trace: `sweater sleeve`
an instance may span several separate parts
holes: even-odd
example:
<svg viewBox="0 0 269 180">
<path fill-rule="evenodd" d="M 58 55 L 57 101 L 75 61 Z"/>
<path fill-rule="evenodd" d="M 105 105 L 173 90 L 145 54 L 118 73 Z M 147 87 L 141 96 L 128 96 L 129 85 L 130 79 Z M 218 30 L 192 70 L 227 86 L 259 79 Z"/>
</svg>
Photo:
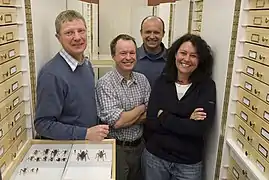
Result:
<svg viewBox="0 0 269 180">
<path fill-rule="evenodd" d="M 58 121 L 61 115 L 65 101 L 65 85 L 63 81 L 59 79 L 54 75 L 49 73 L 44 72 L 38 77 L 37 86 L 37 99 L 36 112 L 36 116 L 34 121 L 35 129 L 39 135 L 52 139 L 59 140 L 84 140 L 87 132 L 87 128 L 73 125 L 69 124 L 65 124 Z"/>
<path fill-rule="evenodd" d="M 205 119 L 203 120 L 198 121 L 192 120 L 188 118 L 183 118 L 171 113 L 165 112 L 167 114 L 164 116 L 160 116 L 162 124 L 163 127 L 168 130 L 174 133 L 181 135 L 199 136 L 203 136 L 208 129 L 208 128 L 212 123 L 215 117 L 216 99 L 216 89 L 215 84 L 213 80 L 211 80 L 203 86 L 200 90 L 199 98 L 197 99 L 197 103 L 196 108 L 203 108 L 205 113 L 207 114 Z"/>
</svg>

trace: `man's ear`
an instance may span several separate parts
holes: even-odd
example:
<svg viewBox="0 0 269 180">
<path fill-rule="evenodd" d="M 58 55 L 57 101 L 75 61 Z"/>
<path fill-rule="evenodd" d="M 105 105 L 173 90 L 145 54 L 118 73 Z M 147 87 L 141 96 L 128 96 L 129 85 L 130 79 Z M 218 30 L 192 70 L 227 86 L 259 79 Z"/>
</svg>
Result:
<svg viewBox="0 0 269 180">
<path fill-rule="evenodd" d="M 56 32 L 55 36 L 59 41 L 59 33 L 58 35 Z"/>
</svg>

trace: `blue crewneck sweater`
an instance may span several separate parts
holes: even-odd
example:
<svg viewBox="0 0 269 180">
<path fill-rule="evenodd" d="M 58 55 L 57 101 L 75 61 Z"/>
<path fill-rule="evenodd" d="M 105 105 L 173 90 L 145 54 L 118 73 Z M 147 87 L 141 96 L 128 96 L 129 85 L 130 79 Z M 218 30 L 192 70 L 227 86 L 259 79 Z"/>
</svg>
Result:
<svg viewBox="0 0 269 180">
<path fill-rule="evenodd" d="M 36 115 L 34 123 L 37 133 L 42 136 L 47 138 L 61 140 L 72 140 L 85 139 L 87 128 L 97 124 L 97 114 L 95 98 L 94 75 L 92 67 L 89 62 L 85 62 L 81 65 L 78 65 L 74 72 L 59 53 L 42 68 L 39 74 L 37 82 L 37 98 Z"/>
</svg>

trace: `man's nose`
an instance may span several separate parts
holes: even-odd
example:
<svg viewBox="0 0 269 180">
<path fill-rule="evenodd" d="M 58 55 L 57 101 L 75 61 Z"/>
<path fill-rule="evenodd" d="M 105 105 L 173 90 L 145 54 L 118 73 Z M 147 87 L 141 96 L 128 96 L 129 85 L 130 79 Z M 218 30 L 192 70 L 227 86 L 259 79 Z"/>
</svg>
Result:
<svg viewBox="0 0 269 180">
<path fill-rule="evenodd" d="M 127 52 L 126 59 L 131 59 L 131 55 L 132 54 L 128 53 Z"/>
<path fill-rule="evenodd" d="M 155 36 L 153 32 L 149 34 L 151 35 L 148 37 L 152 38 L 155 38 Z"/>
<path fill-rule="evenodd" d="M 76 40 L 80 40 L 81 39 L 81 35 L 77 32 L 74 32 L 74 39 Z"/>
</svg>

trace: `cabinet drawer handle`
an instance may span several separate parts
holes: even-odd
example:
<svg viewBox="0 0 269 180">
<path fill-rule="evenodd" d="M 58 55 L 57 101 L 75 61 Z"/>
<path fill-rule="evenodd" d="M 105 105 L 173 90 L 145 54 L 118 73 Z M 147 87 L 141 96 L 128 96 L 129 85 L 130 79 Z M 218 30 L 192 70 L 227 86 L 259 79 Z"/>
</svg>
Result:
<svg viewBox="0 0 269 180">
<path fill-rule="evenodd" d="M 264 42 L 269 40 L 268 39 L 267 37 L 262 37 L 262 41 Z"/>
<path fill-rule="evenodd" d="M 10 94 L 10 89 L 6 90 L 5 89 L 5 94 Z"/>
<path fill-rule="evenodd" d="M 261 78 L 262 77 L 262 73 L 257 72 L 256 75 L 257 77 Z"/>
<path fill-rule="evenodd" d="M 259 91 L 256 89 L 254 89 L 254 93 L 257 95 L 260 95 L 260 91 Z"/>
<path fill-rule="evenodd" d="M 249 122 L 251 123 L 249 123 L 252 128 L 254 127 L 256 123 L 251 121 Z"/>
<path fill-rule="evenodd" d="M 267 16 L 265 19 L 265 23 L 268 23 L 269 22 L 269 18 Z"/>
<path fill-rule="evenodd" d="M 247 139 L 250 143 L 253 139 L 248 136 Z"/>
<path fill-rule="evenodd" d="M 264 61 L 266 57 L 261 55 L 259 57 L 260 60 Z"/>
<path fill-rule="evenodd" d="M 250 108 L 254 111 L 257 111 L 257 107 L 254 106 L 254 105 Z"/>
<path fill-rule="evenodd" d="M 3 72 L 3 77 L 7 76 L 6 77 L 8 76 L 8 72 L 4 73 Z"/>
</svg>

